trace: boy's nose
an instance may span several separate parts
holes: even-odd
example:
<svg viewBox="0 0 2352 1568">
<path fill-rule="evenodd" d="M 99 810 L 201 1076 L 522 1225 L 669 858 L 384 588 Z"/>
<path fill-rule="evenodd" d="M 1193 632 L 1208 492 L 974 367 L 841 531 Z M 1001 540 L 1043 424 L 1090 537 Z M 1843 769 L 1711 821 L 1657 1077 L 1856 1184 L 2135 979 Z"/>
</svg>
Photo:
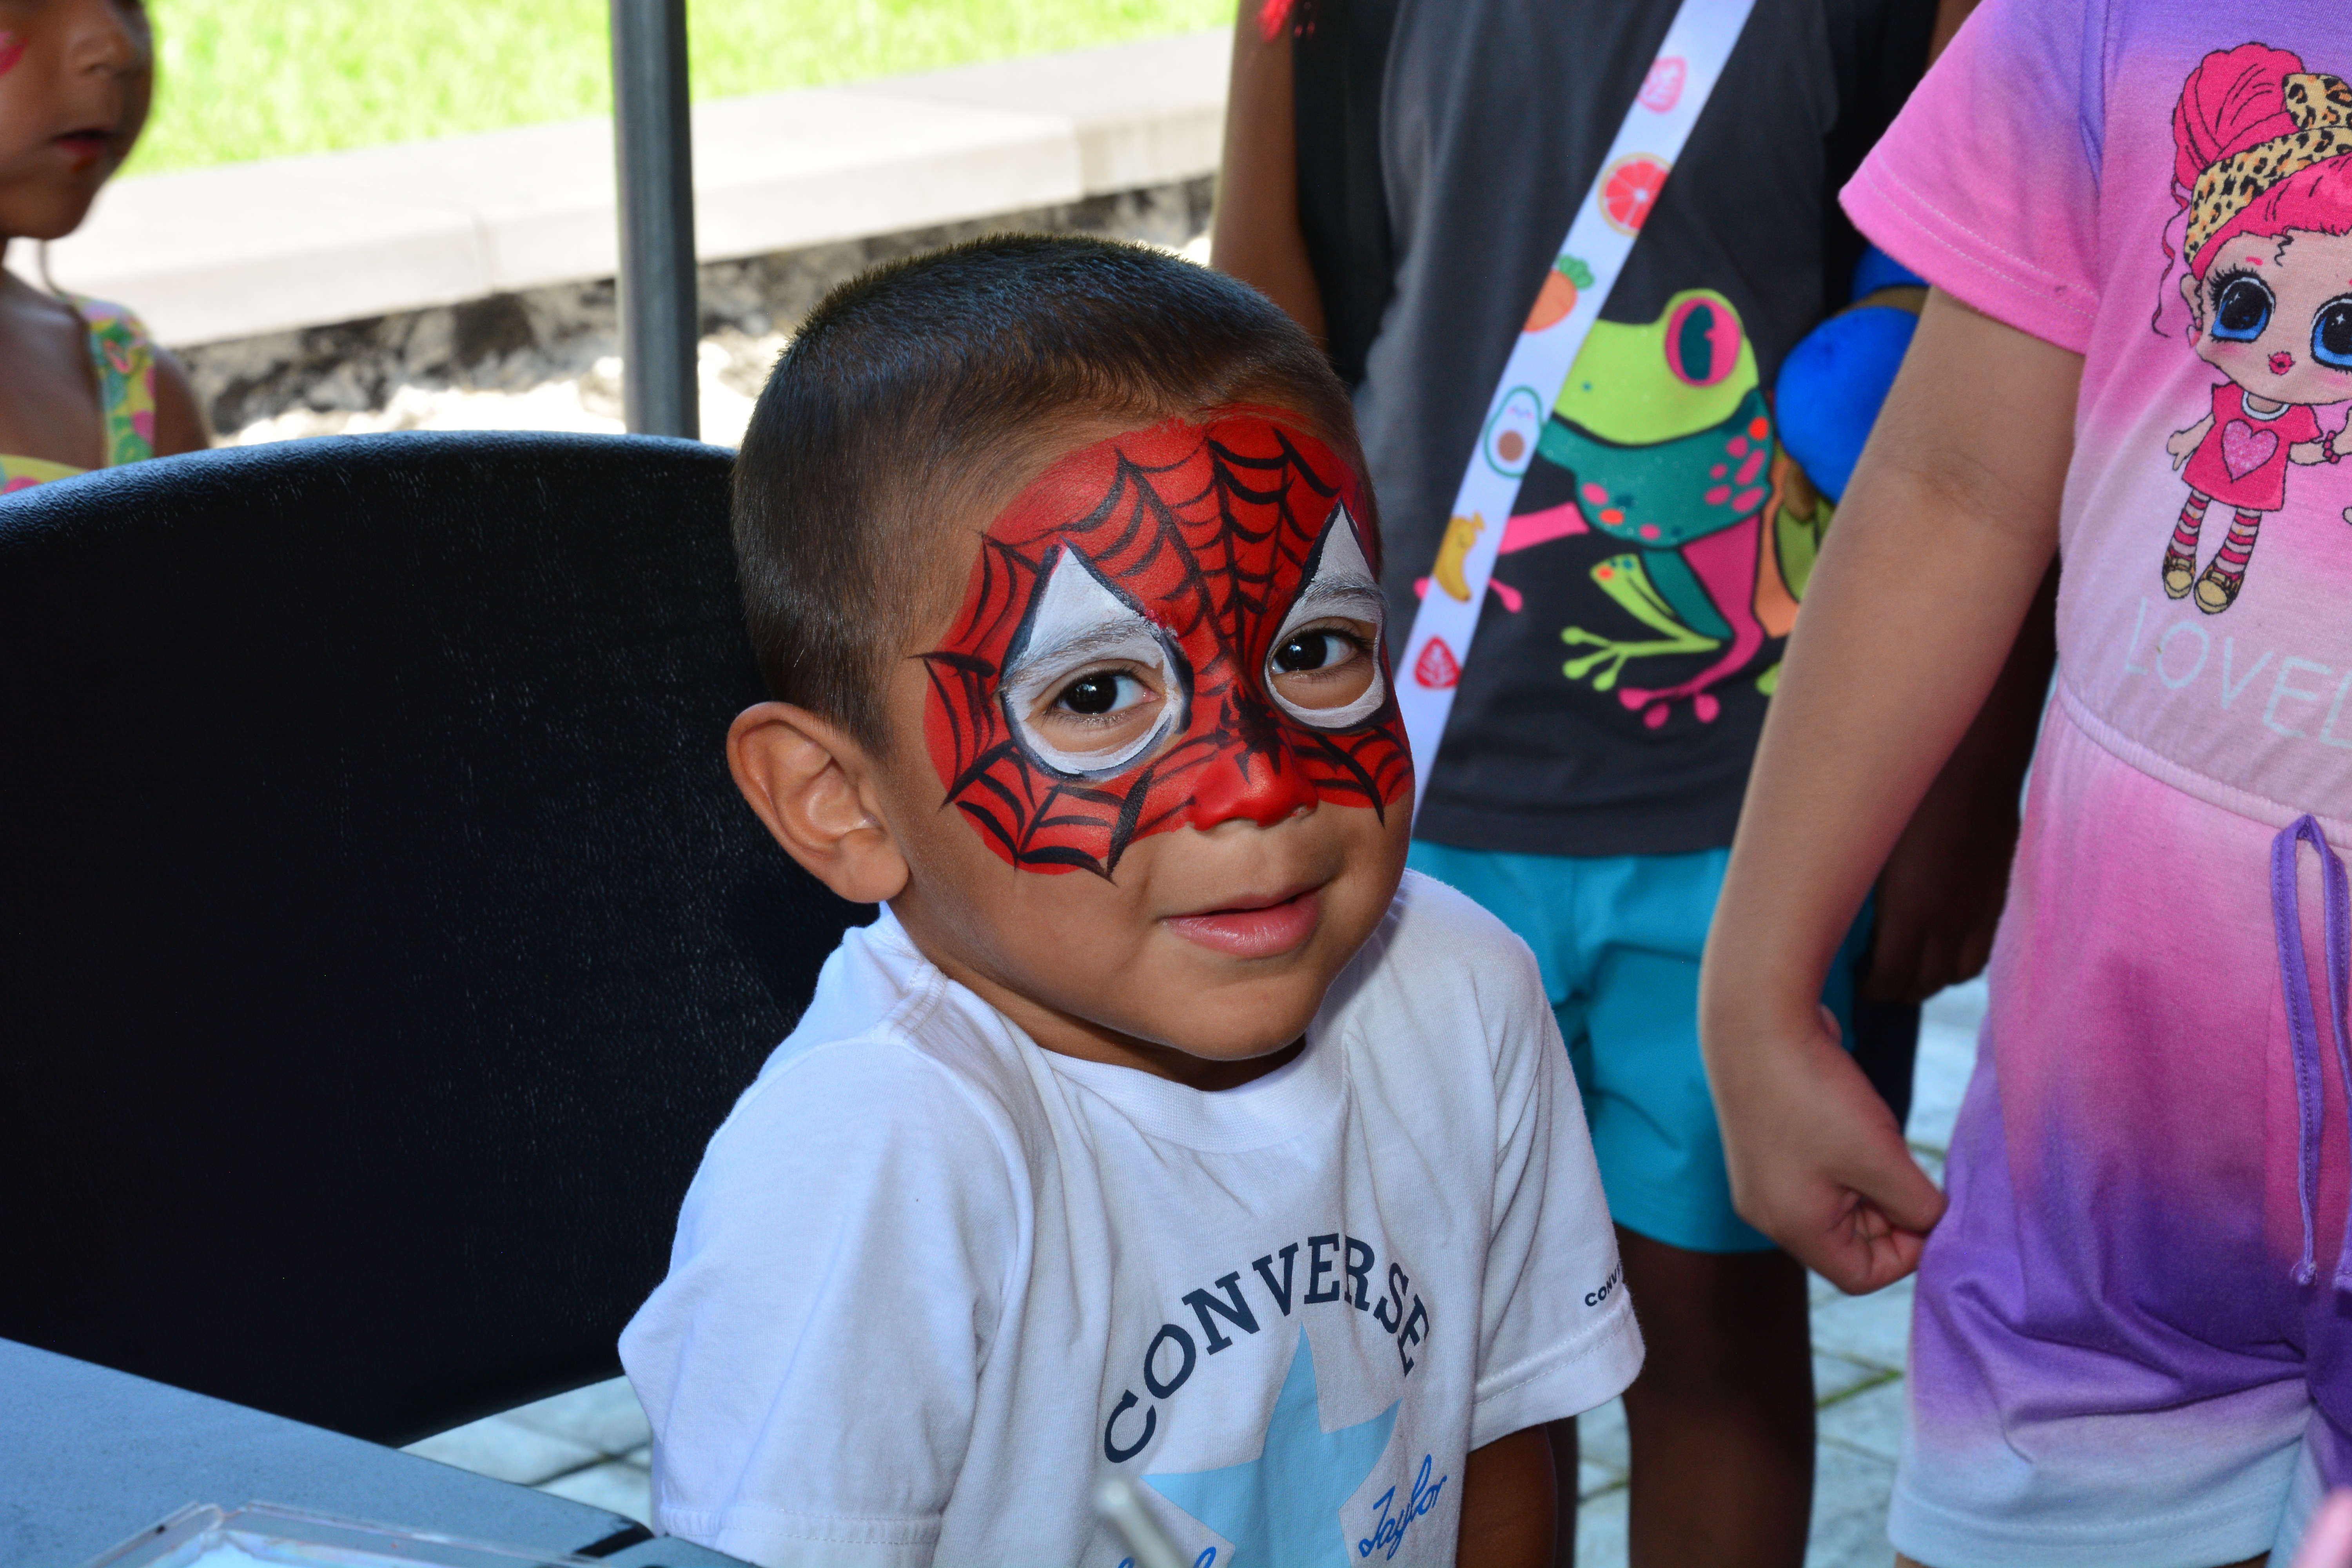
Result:
<svg viewBox="0 0 2352 1568">
<path fill-rule="evenodd" d="M 136 69 L 147 58 L 142 29 L 126 16 L 119 0 L 72 0 L 66 21 L 66 58 L 69 68 L 76 71 L 102 70 L 120 73 Z"/>
<path fill-rule="evenodd" d="M 1287 746 L 1278 742 L 1266 750 L 1233 749 L 1214 759 L 1199 777 L 1186 814 L 1186 824 L 1203 832 L 1229 820 L 1243 819 L 1265 828 L 1317 804 L 1318 795 Z"/>
</svg>

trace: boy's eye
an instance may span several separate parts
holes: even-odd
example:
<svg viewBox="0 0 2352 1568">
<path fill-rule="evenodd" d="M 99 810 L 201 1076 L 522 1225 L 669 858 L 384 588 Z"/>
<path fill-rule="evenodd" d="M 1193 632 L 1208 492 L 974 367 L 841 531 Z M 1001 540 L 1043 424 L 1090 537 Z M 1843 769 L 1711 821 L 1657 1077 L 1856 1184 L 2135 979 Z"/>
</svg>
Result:
<svg viewBox="0 0 2352 1568">
<path fill-rule="evenodd" d="M 1089 672 L 1066 685 L 1055 700 L 1055 706 L 1076 714 L 1092 716 L 1107 714 L 1133 707 L 1151 696 L 1143 684 L 1131 674 L 1107 670 Z"/>
<path fill-rule="evenodd" d="M 1111 586 L 1087 561 L 1070 551 L 1057 548 L 1028 605 L 1025 627 L 1008 652 L 999 696 L 1007 718 L 1034 761 L 1053 772 L 1076 778 L 1108 778 L 1151 752 L 1187 721 L 1192 674 L 1172 639 Z"/>
<path fill-rule="evenodd" d="M 1364 651 L 1355 636 L 1332 626 L 1308 628 L 1294 634 L 1275 649 L 1272 662 L 1276 672 L 1290 673 L 1324 670 L 1342 664 L 1349 658 Z"/>
<path fill-rule="evenodd" d="M 2352 370 L 2352 294 L 2332 300 L 2321 307 L 2314 321 L 2312 345 L 2313 357 L 2321 363 L 2340 370 Z"/>
<path fill-rule="evenodd" d="M 1385 609 L 1354 521 L 1343 505 L 1334 506 L 1307 564 L 1306 575 L 1267 653 L 1263 676 L 1268 695 L 1293 721 L 1319 729 L 1337 731 L 1362 722 L 1381 710 L 1387 698 L 1379 655 Z"/>
<path fill-rule="evenodd" d="M 1379 669 L 1374 653 L 1379 629 L 1370 623 L 1336 618 L 1287 632 L 1275 644 L 1266 662 L 1267 687 L 1278 704 L 1298 721 L 1318 728 L 1337 728 L 1358 721 L 1382 701 Z"/>
<path fill-rule="evenodd" d="M 2217 282 L 2214 288 L 2214 317 L 2210 336 L 2225 341 L 2248 342 L 2258 339 L 2268 326 L 2274 310 L 2275 300 L 2266 283 L 2251 275 L 2240 272 Z"/>
</svg>

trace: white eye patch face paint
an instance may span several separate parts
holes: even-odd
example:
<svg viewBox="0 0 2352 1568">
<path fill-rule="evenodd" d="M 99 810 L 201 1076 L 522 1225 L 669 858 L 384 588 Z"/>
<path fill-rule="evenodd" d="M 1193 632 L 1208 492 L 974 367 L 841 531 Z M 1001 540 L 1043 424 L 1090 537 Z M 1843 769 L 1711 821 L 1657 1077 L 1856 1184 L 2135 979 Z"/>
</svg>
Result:
<svg viewBox="0 0 2352 1568">
<path fill-rule="evenodd" d="M 1285 712 L 1298 722 L 1318 729 L 1338 730 L 1358 725 L 1380 710 L 1387 697 L 1381 662 L 1386 605 L 1364 552 L 1355 522 L 1343 505 L 1333 510 L 1307 563 L 1303 584 L 1270 647 L 1278 651 L 1299 627 L 1322 620 L 1341 619 L 1368 625 L 1374 631 L 1370 653 L 1375 671 L 1364 692 L 1344 706 L 1324 709 L 1304 708 L 1286 700 L 1276 684 L 1271 661 L 1265 676 L 1265 688 Z"/>
<path fill-rule="evenodd" d="M 1101 779 L 1123 771 L 1187 725 L 1191 689 L 1190 668 L 1167 635 L 1074 551 L 1057 547 L 1010 647 L 1000 691 L 1012 729 L 1039 765 L 1080 779 Z M 1123 665 L 1151 670 L 1162 697 L 1158 721 L 1141 736 L 1104 751 L 1066 751 L 1041 734 L 1032 721 L 1072 681 L 1090 672 Z"/>
</svg>

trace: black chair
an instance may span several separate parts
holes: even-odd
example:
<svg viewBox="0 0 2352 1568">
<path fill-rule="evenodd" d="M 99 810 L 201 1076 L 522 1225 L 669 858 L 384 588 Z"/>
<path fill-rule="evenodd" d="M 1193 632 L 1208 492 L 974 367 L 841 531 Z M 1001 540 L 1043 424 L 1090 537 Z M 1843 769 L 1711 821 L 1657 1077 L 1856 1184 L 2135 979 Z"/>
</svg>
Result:
<svg viewBox="0 0 2352 1568">
<path fill-rule="evenodd" d="M 317 440 L 157 461 L 37 488 L 0 503 L 0 1334 L 352 1434 L 394 1444 L 616 1372 L 615 1334 L 664 1271 L 678 1205 L 708 1137 L 802 1007 L 839 931 L 872 915 L 833 898 L 778 852 L 732 789 L 720 750 L 730 717 L 763 694 L 742 633 L 727 531 L 728 453 L 683 441 L 541 435 L 402 436 Z"/>
</svg>

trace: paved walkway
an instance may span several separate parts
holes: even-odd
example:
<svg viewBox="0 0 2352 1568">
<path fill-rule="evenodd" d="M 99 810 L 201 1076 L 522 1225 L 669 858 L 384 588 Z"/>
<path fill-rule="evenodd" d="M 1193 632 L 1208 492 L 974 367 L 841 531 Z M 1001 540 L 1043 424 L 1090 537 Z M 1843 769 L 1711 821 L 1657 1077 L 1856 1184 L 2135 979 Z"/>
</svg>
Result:
<svg viewBox="0 0 2352 1568">
<path fill-rule="evenodd" d="M 1815 1511 L 1808 1568 L 1886 1568 L 1893 1557 L 1883 1526 L 1901 1421 L 1902 1383 L 1912 1294 L 1908 1280 L 1868 1298 L 1847 1298 L 1816 1280 L 1812 1316 L 1816 1384 L 1821 1405 Z M 647 1426 L 626 1382 L 615 1379 L 478 1422 L 414 1445 L 412 1452 L 643 1519 L 648 1510 Z M 1981 982 L 1947 993 L 1930 1005 L 1922 1036 L 1917 1088 L 1908 1134 L 1932 1174 L 1941 1175 L 1941 1159 L 1974 1057 L 1976 1028 L 1985 1005 Z M 1625 1436 L 1621 1405 L 1613 1403 L 1582 1422 L 1582 1497 L 1580 1508 L 1578 1560 L 1582 1568 L 1619 1568 L 1625 1561 Z"/>
</svg>

